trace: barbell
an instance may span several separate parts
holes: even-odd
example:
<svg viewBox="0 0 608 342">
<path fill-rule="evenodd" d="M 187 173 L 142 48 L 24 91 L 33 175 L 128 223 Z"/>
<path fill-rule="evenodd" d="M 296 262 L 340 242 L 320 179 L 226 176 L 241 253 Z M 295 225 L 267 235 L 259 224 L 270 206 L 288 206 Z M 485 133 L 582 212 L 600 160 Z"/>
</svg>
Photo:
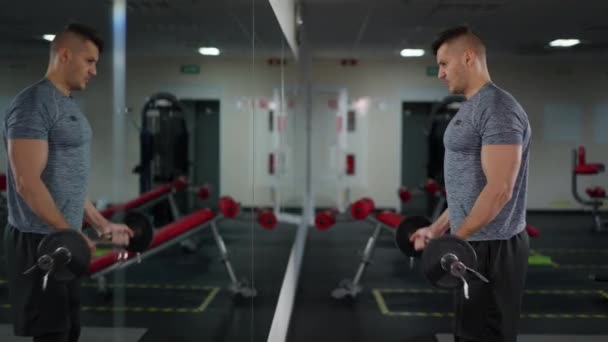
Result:
<svg viewBox="0 0 608 342">
<path fill-rule="evenodd" d="M 37 259 L 34 265 L 25 271 L 24 274 L 29 274 L 38 268 L 45 273 L 42 286 L 45 291 L 49 276 L 58 281 L 69 281 L 81 277 L 87 272 L 91 259 L 91 253 L 83 234 L 73 229 L 66 229 L 49 234 L 42 239 L 37 248 Z M 133 232 L 133 237 L 129 238 L 129 243 L 125 246 L 112 243 L 109 236 L 102 239 L 93 240 L 96 246 L 123 249 L 129 252 L 140 253 L 146 250 L 151 244 L 154 233 L 154 228 L 149 218 L 141 212 L 130 211 L 125 214 L 123 221 Z"/>
<path fill-rule="evenodd" d="M 405 255 L 411 258 L 416 258 L 421 257 L 421 265 L 422 271 L 426 279 L 435 287 L 446 289 L 454 289 L 462 285 L 465 298 L 469 298 L 467 275 L 470 274 L 484 282 L 489 283 L 488 279 L 475 270 L 477 267 L 477 256 L 475 251 L 469 243 L 453 235 L 445 235 L 428 241 L 427 245 L 423 251 L 416 251 L 410 238 L 418 229 L 429 226 L 431 224 L 430 220 L 422 216 L 412 216 L 404 219 L 397 228 L 395 235 L 395 242 L 400 251 Z"/>
</svg>

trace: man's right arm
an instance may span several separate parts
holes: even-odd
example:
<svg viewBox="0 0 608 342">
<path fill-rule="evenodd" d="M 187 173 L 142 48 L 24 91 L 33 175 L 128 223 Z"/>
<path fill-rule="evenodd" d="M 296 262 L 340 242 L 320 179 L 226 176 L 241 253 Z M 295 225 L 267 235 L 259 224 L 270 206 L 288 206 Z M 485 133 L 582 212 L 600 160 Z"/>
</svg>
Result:
<svg viewBox="0 0 608 342">
<path fill-rule="evenodd" d="M 41 179 L 42 172 L 46 166 L 48 158 L 48 144 L 47 140 L 37 139 L 7 139 L 9 163 L 14 177 L 16 189 L 18 193 L 29 206 L 33 213 L 52 227 L 59 229 L 69 229 L 69 225 L 57 207 L 48 189 Z"/>
</svg>

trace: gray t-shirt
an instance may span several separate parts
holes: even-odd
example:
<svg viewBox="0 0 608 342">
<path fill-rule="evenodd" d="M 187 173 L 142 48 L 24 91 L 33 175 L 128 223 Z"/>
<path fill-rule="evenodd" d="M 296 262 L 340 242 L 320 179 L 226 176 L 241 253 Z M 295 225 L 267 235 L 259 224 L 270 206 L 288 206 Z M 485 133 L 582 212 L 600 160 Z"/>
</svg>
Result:
<svg viewBox="0 0 608 342">
<path fill-rule="evenodd" d="M 452 232 L 460 226 L 473 207 L 476 200 L 486 184 L 486 180 L 481 163 L 481 145 L 506 144 L 522 145 L 522 160 L 511 199 L 493 221 L 468 238 L 469 241 L 498 240 L 508 239 L 525 229 L 526 221 L 527 192 L 529 153 L 531 130 L 526 112 L 510 94 L 490 82 L 480 89 L 478 93 L 462 104 L 458 112 L 451 121 L 444 135 L 445 155 L 444 169 L 450 225 Z"/>
<path fill-rule="evenodd" d="M 23 90 L 12 102 L 6 112 L 3 128 L 6 149 L 6 139 L 39 139 L 48 141 L 48 160 L 40 178 L 47 187 L 57 206 L 72 229 L 80 229 L 83 221 L 84 203 L 86 197 L 90 166 L 90 147 L 92 132 L 88 121 L 79 108 L 74 98 L 66 96 L 55 87 L 52 82 L 45 78 Z M 9 164 L 7 170 L 8 223 L 23 232 L 49 233 L 55 230 L 33 213 L 29 206 L 16 191 L 14 177 Z"/>
</svg>

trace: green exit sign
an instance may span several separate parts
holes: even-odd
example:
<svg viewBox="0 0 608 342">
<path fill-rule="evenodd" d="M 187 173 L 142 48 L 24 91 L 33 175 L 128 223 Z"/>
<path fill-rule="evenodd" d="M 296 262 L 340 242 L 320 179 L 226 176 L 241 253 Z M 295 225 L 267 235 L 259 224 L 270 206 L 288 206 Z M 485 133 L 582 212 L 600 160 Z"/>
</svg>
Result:
<svg viewBox="0 0 608 342">
<path fill-rule="evenodd" d="M 180 68 L 181 73 L 184 74 L 200 74 L 200 67 L 197 65 L 182 65 Z"/>
<path fill-rule="evenodd" d="M 437 66 L 428 66 L 426 69 L 426 75 L 430 77 L 437 77 L 439 72 L 439 67 Z"/>
</svg>

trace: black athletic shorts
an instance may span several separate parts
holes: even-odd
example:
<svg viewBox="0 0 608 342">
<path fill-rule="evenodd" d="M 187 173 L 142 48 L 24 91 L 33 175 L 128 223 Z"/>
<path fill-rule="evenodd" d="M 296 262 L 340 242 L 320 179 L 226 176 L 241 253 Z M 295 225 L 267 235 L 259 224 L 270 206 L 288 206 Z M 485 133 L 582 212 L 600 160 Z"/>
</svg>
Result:
<svg viewBox="0 0 608 342">
<path fill-rule="evenodd" d="M 518 326 L 518 321 L 520 317 L 522 298 L 524 291 L 528 263 L 529 247 L 529 238 L 525 230 L 507 240 L 499 240 L 470 242 L 477 254 L 478 260 L 478 271 L 489 279 L 491 283 L 487 284 L 469 275 L 467 279 L 469 286 L 469 300 L 465 299 L 462 288 L 455 292 L 454 303 L 455 307 L 454 326 L 454 336 L 456 342 L 468 341 L 491 342 L 516 342 Z"/>
<path fill-rule="evenodd" d="M 23 233 L 9 225 L 5 228 L 4 241 L 4 247 L 6 259 L 8 287 L 9 291 L 9 302 L 11 306 L 15 336 L 39 336 L 80 330 L 80 321 L 79 317 L 80 307 L 80 280 L 75 280 L 68 282 L 56 282 L 49 276 L 46 292 L 42 290 L 42 281 L 44 274 L 39 268 L 25 276 L 23 272 L 32 266 L 37 259 L 36 252 L 39 243 L 46 235 L 33 233 Z"/>
</svg>

